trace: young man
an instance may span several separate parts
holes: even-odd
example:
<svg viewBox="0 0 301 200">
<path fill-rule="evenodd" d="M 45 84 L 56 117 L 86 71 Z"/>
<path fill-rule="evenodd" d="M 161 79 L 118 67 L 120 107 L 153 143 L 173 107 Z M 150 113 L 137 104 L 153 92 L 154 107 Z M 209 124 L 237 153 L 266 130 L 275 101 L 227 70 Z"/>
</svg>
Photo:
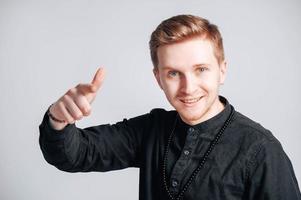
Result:
<svg viewBox="0 0 301 200">
<path fill-rule="evenodd" d="M 277 139 L 267 129 L 236 111 L 225 98 L 219 95 L 219 86 L 225 82 L 226 68 L 222 39 L 217 27 L 205 19 L 190 15 L 178 15 L 162 22 L 151 35 L 150 48 L 155 78 L 175 111 L 166 111 L 162 109 L 154 109 L 149 113 L 133 118 L 124 120 L 112 125 L 100 125 L 83 129 L 77 128 L 74 122 L 89 114 L 91 110 L 91 104 L 95 97 L 98 90 L 102 84 L 104 73 L 103 69 L 98 70 L 91 84 L 80 84 L 71 89 L 57 101 L 49 107 L 40 126 L 40 145 L 45 158 L 49 163 L 64 171 L 73 172 L 106 171 L 134 167 L 140 167 L 139 200 L 156 200 L 179 199 L 192 200 L 196 199 L 233 200 L 249 199 L 254 200 L 282 200 L 287 199 L 294 200 L 301 199 L 299 188 L 291 163 Z"/>
</svg>

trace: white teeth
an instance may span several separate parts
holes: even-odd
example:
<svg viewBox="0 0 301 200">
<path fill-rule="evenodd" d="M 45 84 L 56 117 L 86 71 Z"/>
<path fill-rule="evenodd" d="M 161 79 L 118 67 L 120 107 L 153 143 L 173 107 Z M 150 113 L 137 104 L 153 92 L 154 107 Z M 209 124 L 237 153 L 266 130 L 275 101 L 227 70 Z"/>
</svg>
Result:
<svg viewBox="0 0 301 200">
<path fill-rule="evenodd" d="M 187 103 L 193 103 L 197 102 L 200 98 L 195 98 L 193 99 L 183 99 L 182 102 Z"/>
</svg>

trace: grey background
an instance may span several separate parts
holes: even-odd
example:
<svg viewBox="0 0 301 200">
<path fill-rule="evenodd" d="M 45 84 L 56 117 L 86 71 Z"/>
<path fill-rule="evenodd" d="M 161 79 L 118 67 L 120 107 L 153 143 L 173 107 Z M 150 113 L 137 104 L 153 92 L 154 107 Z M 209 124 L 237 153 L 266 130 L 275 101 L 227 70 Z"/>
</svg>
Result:
<svg viewBox="0 0 301 200">
<path fill-rule="evenodd" d="M 301 182 L 300 139 L 301 99 L 300 90 L 301 80 L 300 76 L 301 56 L 301 2 L 297 0 L 275 1 L 217 1 L 213 0 L 197 1 L 84 1 L 6 1 L 0 0 L 0 89 L 1 93 L 0 114 L 1 133 L 0 146 L 0 199 L 7 200 L 27 199 L 34 200 L 62 199 L 66 200 L 95 199 L 138 199 L 138 169 L 128 169 L 105 173 L 65 173 L 46 163 L 42 156 L 38 143 L 38 127 L 47 108 L 70 88 L 81 82 L 85 83 L 91 80 L 98 66 L 105 66 L 107 73 L 105 83 L 93 104 L 93 110 L 90 116 L 77 123 L 80 128 L 105 123 L 113 123 L 122 119 L 146 113 L 155 107 L 171 108 L 153 78 L 148 46 L 150 34 L 163 19 L 179 14 L 193 14 L 203 16 L 219 26 L 224 39 L 225 51 L 228 62 L 228 74 L 226 82 L 220 91 L 236 109 L 271 130 L 280 141 L 293 164 L 297 178 Z"/>
</svg>

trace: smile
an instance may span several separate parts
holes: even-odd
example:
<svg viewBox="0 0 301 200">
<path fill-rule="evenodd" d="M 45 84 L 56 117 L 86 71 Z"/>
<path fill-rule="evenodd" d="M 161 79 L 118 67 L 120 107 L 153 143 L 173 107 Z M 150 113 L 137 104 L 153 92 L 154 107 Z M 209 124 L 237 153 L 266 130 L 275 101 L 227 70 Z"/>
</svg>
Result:
<svg viewBox="0 0 301 200">
<path fill-rule="evenodd" d="M 180 99 L 181 102 L 187 105 L 192 105 L 199 101 L 202 97 L 198 97 L 196 98 L 184 99 Z"/>
</svg>

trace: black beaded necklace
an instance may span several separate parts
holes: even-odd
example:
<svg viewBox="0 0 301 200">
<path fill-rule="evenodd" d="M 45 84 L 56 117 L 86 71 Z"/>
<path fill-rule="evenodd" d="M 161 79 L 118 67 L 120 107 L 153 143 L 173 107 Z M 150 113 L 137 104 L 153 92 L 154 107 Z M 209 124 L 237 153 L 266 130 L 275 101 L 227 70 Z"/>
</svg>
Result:
<svg viewBox="0 0 301 200">
<path fill-rule="evenodd" d="M 177 123 L 178 117 L 176 114 L 176 118 L 174 122 L 173 129 L 169 137 L 165 150 L 163 161 L 163 180 L 165 189 L 170 199 L 175 200 L 179 200 L 183 198 L 184 194 L 187 190 L 196 176 L 203 166 L 208 158 L 213 149 L 224 132 L 225 130 L 229 125 L 232 121 L 234 113 L 234 109 L 230 104 L 231 112 L 228 118 L 213 140 L 210 144 L 205 154 L 200 161 L 198 166 L 193 172 L 186 184 L 184 185 L 183 189 L 179 192 L 178 196 L 174 197 L 169 190 L 167 182 L 166 173 L 167 175 L 166 168 L 168 160 L 168 155 L 171 142 L 173 138 L 175 128 Z"/>
</svg>

